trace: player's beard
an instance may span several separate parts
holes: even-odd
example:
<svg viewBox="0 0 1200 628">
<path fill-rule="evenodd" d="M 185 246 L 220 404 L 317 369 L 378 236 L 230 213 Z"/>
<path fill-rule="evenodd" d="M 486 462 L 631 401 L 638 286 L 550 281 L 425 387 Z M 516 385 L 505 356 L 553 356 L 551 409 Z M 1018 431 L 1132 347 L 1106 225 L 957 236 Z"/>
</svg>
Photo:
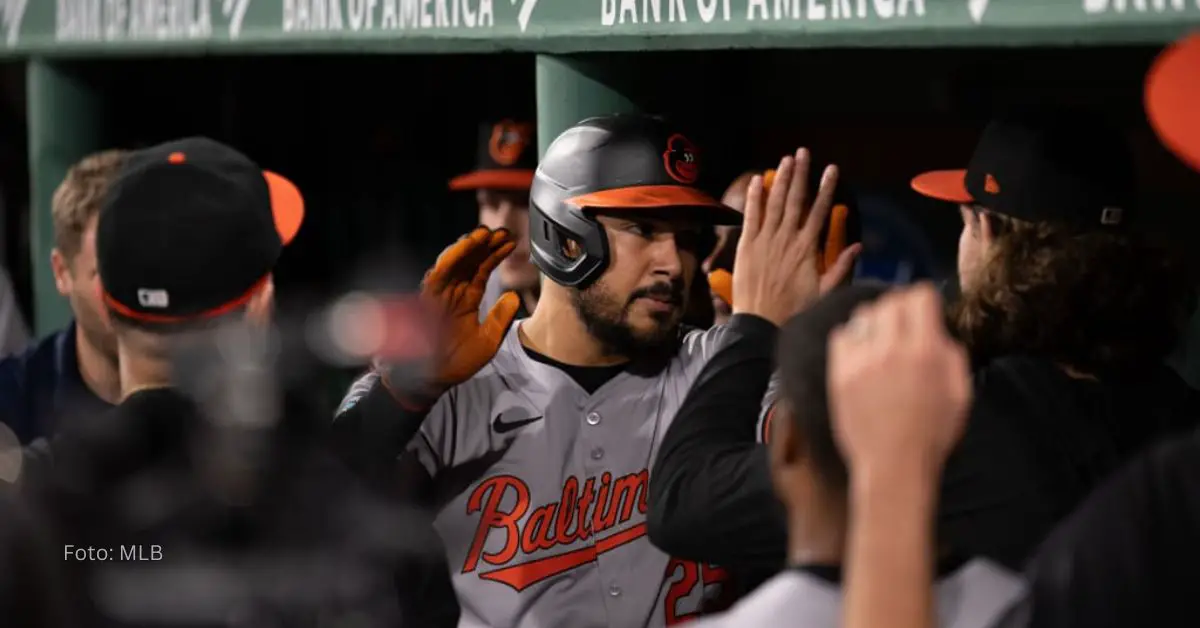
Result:
<svg viewBox="0 0 1200 628">
<path fill-rule="evenodd" d="M 684 286 L 681 279 L 671 283 L 664 282 L 636 290 L 625 300 L 620 299 L 607 290 L 602 280 L 585 289 L 573 291 L 572 300 L 575 308 L 590 334 L 600 342 L 607 355 L 627 357 L 631 360 L 660 355 L 662 351 L 671 349 L 678 340 L 678 331 L 686 303 Z M 672 300 L 676 307 L 673 311 L 650 314 L 655 325 L 648 330 L 637 330 L 629 321 L 630 308 L 637 299 L 646 296 L 666 297 Z"/>
</svg>

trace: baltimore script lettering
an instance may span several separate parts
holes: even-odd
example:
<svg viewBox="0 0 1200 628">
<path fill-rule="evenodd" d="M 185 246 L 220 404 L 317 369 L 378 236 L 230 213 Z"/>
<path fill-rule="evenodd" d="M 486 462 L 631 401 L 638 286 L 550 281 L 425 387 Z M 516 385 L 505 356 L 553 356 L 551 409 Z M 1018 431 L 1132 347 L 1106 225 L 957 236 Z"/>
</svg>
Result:
<svg viewBox="0 0 1200 628">
<path fill-rule="evenodd" d="M 475 535 L 461 570 L 464 574 L 474 572 L 481 562 L 503 568 L 479 574 L 481 578 L 505 583 L 519 591 L 533 584 L 595 560 L 597 556 L 645 536 L 645 524 L 641 523 L 602 538 L 600 534 L 633 518 L 634 508 L 643 516 L 647 511 L 646 495 L 649 471 L 644 470 L 615 478 L 610 472 L 602 473 L 598 486 L 595 478 L 587 478 L 582 487 L 575 476 L 568 477 L 564 484 L 560 500 L 536 507 L 522 525 L 521 521 L 531 509 L 530 489 L 524 481 L 512 475 L 501 475 L 488 478 L 475 487 L 467 502 L 467 515 L 481 513 Z M 558 555 L 535 559 L 513 566 L 509 566 L 519 551 L 527 555 L 588 539 L 594 535 L 598 538 L 591 545 Z M 484 546 L 491 530 L 503 530 L 507 536 L 504 547 L 497 553 L 484 552 Z M 516 496 L 516 503 L 511 511 L 504 511 L 501 505 L 508 494 Z"/>
</svg>

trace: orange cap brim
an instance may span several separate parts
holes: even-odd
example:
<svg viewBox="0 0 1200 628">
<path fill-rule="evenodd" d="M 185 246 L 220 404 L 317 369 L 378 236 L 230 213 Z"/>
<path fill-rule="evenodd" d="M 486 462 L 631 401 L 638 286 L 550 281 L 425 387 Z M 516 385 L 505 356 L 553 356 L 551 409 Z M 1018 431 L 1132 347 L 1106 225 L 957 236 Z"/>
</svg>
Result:
<svg viewBox="0 0 1200 628">
<path fill-rule="evenodd" d="M 284 245 L 289 244 L 294 238 L 302 225 L 305 211 L 304 200 L 298 188 L 291 181 L 280 175 L 269 171 L 262 172 L 268 185 L 275 225 L 278 233 Z"/>
<path fill-rule="evenodd" d="M 706 193 L 696 188 L 679 185 L 647 185 L 598 191 L 567 199 L 568 202 L 578 207 L 604 210 L 627 209 L 657 209 L 677 207 L 698 208 L 704 211 L 699 215 L 700 219 L 717 224 L 741 224 L 743 219 L 741 213 L 725 205 Z"/>
<path fill-rule="evenodd" d="M 1194 34 L 1166 48 L 1155 60 L 1146 76 L 1144 98 L 1147 116 L 1152 127 L 1164 145 L 1192 168 L 1200 171 L 1200 116 L 1197 112 L 1200 108 L 1200 34 Z"/>
<path fill-rule="evenodd" d="M 975 200 L 967 190 L 965 186 L 966 170 L 943 170 L 926 172 L 912 179 L 911 186 L 913 190 L 924 196 L 952 203 L 963 204 L 971 203 Z"/>
<path fill-rule="evenodd" d="M 449 182 L 449 188 L 453 191 L 488 189 L 518 191 L 530 190 L 536 172 L 532 170 L 504 169 L 494 169 L 492 170 L 479 170 L 456 177 Z"/>
</svg>

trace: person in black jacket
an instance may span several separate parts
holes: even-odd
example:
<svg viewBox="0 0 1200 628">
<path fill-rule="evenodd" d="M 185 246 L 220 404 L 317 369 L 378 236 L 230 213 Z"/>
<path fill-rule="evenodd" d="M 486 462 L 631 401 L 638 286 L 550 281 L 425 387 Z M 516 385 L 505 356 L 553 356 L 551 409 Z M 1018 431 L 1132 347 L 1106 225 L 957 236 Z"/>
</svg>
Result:
<svg viewBox="0 0 1200 628">
<path fill-rule="evenodd" d="M 1029 567 L 1030 593 L 1028 607 L 1033 628 L 1112 628 L 1132 626 L 1193 626 L 1199 622 L 1194 600 L 1196 561 L 1200 545 L 1200 431 L 1149 448 L 1098 488 L 1049 538 Z M 1146 113 L 1164 145 L 1195 170 L 1200 170 L 1200 126 L 1196 126 L 1195 107 L 1200 104 L 1200 88 L 1194 79 L 1200 69 L 1200 36 L 1194 34 L 1166 48 L 1151 67 L 1146 78 Z"/>
<path fill-rule="evenodd" d="M 106 197 L 97 228 L 97 257 L 105 307 L 116 334 L 121 370 L 122 400 L 110 412 L 65 426 L 50 439 L 26 450 L 18 484 L 24 503 L 37 515 L 55 550 L 68 626 L 227 626 L 232 618 L 259 625 L 310 625 L 324 621 L 370 626 L 432 625 L 421 620 L 405 623 L 418 608 L 427 570 L 414 546 L 436 547 L 436 538 L 423 514 L 379 500 L 338 462 L 321 438 L 328 424 L 302 385 L 281 391 L 283 365 L 295 367 L 295 356 L 272 336 L 273 270 L 284 245 L 295 236 L 303 217 L 303 200 L 295 186 L 228 147 L 204 138 L 187 138 L 131 153 Z M 20 564 L 19 540 L 0 539 L 0 573 Z M 0 606 L 20 602 L 21 583 L 0 581 Z"/>
<path fill-rule="evenodd" d="M 806 628 L 840 625 L 849 616 L 842 612 L 846 568 L 866 550 L 851 537 L 877 548 L 873 538 L 861 538 L 862 531 L 883 528 L 906 544 L 906 558 L 922 557 L 932 564 L 934 546 L 927 525 L 875 526 L 876 510 L 859 511 L 864 504 L 886 508 L 875 488 L 896 478 L 925 480 L 917 490 L 899 490 L 915 508 L 928 503 L 943 458 L 962 429 L 970 390 L 965 349 L 950 341 L 938 316 L 940 302 L 930 285 L 888 294 L 886 287 L 858 285 L 836 289 L 782 326 L 778 356 L 782 395 L 769 454 L 774 489 L 789 513 L 787 567 L 722 617 L 696 622 L 705 628 L 772 625 L 783 616 Z M 1007 615 L 1025 592 L 1020 576 L 983 559 L 938 565 L 935 613 L 939 625 L 989 625 Z M 877 362 L 897 354 L 879 354 L 878 348 L 900 352 L 900 360 L 923 348 L 925 362 L 916 362 L 881 395 L 866 397 L 860 382 L 853 400 L 895 409 L 893 416 L 866 415 L 838 393 L 861 378 L 860 369 L 880 370 Z M 867 419 L 908 424 L 924 419 L 931 427 L 903 441 L 922 450 L 904 460 L 875 457 L 888 450 L 874 446 L 895 429 L 859 429 Z M 947 376 L 929 388 L 928 403 L 895 407 L 895 389 L 911 395 L 915 390 L 911 383 L 935 375 Z M 842 350 L 835 358 L 829 337 L 841 330 Z M 921 417 L 921 412 L 956 407 L 959 411 Z M 911 511 L 887 509 L 898 514 Z"/>
<path fill-rule="evenodd" d="M 1195 423 L 1196 394 L 1163 364 L 1194 305 L 1193 285 L 1180 263 L 1130 228 L 1134 215 L 1131 159 L 1118 140 L 1082 115 L 1035 112 L 997 120 L 985 133 L 968 170 L 936 173 L 913 182 L 917 188 L 963 205 L 959 271 L 962 295 L 951 309 L 952 328 L 965 339 L 975 364 L 975 401 L 965 437 L 946 463 L 939 505 L 939 535 L 944 556 L 979 556 L 1019 569 L 1039 542 L 1109 471 L 1150 440 Z M 651 475 L 648 525 L 652 542 L 673 555 L 721 564 L 735 571 L 752 587 L 782 567 L 786 543 L 784 513 L 772 493 L 762 441 L 771 417 L 759 415 L 760 397 L 768 388 L 777 328 L 758 320 L 755 334 L 746 334 L 717 354 L 697 379 L 664 440 Z"/>
</svg>

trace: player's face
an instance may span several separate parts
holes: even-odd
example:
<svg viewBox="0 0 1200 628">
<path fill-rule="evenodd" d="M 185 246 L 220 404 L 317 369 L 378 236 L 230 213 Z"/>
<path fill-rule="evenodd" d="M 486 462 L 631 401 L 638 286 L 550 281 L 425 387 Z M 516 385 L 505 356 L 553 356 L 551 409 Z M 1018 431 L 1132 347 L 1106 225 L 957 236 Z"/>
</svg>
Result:
<svg viewBox="0 0 1200 628">
<path fill-rule="evenodd" d="M 80 250 L 70 257 L 65 257 L 56 249 L 51 259 L 58 291 L 67 298 L 78 326 L 86 341 L 112 360 L 117 360 L 117 344 L 114 330 L 104 313 L 95 247 L 97 218 L 93 218 L 82 235 Z"/>
<path fill-rule="evenodd" d="M 969 290 L 987 259 L 987 255 L 991 240 L 991 233 L 985 215 L 964 204 L 960 209 L 963 225 L 958 247 L 957 258 L 959 284 L 962 290 Z"/>
<path fill-rule="evenodd" d="M 598 281 L 584 290 L 576 292 L 576 306 L 592 333 L 621 355 L 632 355 L 672 341 L 687 307 L 687 298 L 698 267 L 698 244 L 702 239 L 699 225 L 636 217 L 601 216 L 597 219 L 605 228 L 609 243 L 610 262 L 607 270 Z"/>
<path fill-rule="evenodd" d="M 498 269 L 502 283 L 507 289 L 522 290 L 534 288 L 538 285 L 539 273 L 531 261 L 528 232 L 528 192 L 481 190 L 476 193 L 479 210 L 479 223 L 491 229 L 504 228 L 510 231 L 514 236 L 517 246 L 511 255 L 502 262 Z"/>
</svg>

